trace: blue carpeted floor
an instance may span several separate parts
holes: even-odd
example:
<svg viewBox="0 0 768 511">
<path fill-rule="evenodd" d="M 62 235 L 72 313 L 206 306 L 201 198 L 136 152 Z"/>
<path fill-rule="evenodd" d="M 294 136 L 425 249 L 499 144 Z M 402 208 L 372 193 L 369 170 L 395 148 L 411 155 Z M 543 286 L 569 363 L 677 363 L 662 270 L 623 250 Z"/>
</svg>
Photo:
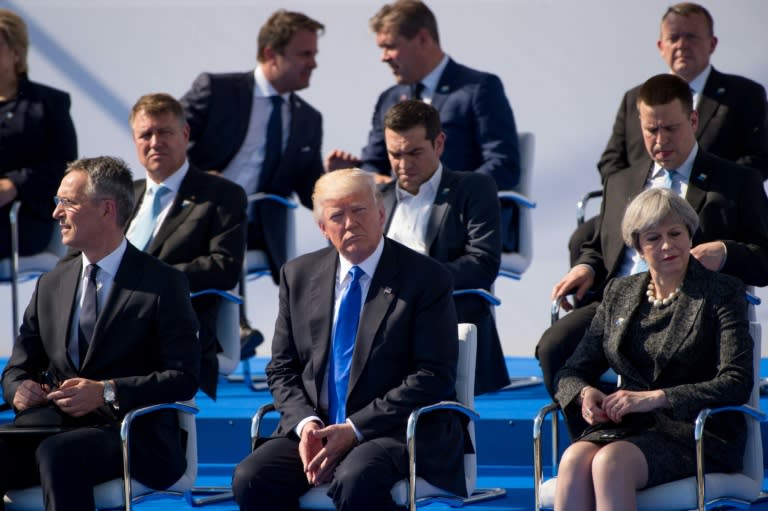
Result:
<svg viewBox="0 0 768 511">
<path fill-rule="evenodd" d="M 482 417 L 476 426 L 479 469 L 478 487 L 502 487 L 508 489 L 505 497 L 472 506 L 482 510 L 526 511 L 534 508 L 532 465 L 533 453 L 531 436 L 532 419 L 540 408 L 550 401 L 541 383 L 477 397 L 475 407 Z M 250 419 L 256 408 L 271 401 L 267 390 L 251 391 L 241 382 L 232 382 L 222 379 L 219 386 L 219 398 L 215 402 L 201 393 L 196 400 L 201 412 L 197 415 L 199 467 L 198 486 L 220 486 L 229 484 L 234 465 L 249 452 Z M 136 511 L 196 510 L 184 500 L 166 497 L 147 499 L 135 506 Z M 509 374 L 514 377 L 536 376 L 540 375 L 536 361 L 531 358 L 507 358 Z M 251 366 L 254 376 L 262 375 L 266 359 L 259 358 L 252 361 Z M 233 502 L 208 505 L 205 509 L 216 511 L 237 509 Z M 768 360 L 763 359 L 761 374 L 768 375 Z M 436 504 L 428 507 L 435 510 L 452 509 L 444 505 Z M 274 427 L 276 415 L 264 426 L 268 429 Z M 768 434 L 765 425 L 763 431 L 764 445 L 768 445 Z M 768 397 L 760 402 L 763 409 L 768 409 Z M 9 420 L 10 414 L 0 414 L 0 421 Z M 751 508 L 768 510 L 768 504 Z"/>
</svg>

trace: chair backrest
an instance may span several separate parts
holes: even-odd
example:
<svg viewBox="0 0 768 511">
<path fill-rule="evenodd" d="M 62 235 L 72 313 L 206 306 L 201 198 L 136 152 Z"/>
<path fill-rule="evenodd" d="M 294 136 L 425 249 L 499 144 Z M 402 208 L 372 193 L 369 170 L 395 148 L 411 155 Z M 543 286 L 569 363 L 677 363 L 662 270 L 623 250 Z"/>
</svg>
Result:
<svg viewBox="0 0 768 511">
<path fill-rule="evenodd" d="M 501 273 L 505 275 L 516 275 L 518 279 L 531 263 L 533 253 L 533 229 L 532 214 L 530 205 L 534 203 L 530 199 L 530 189 L 533 169 L 535 142 L 535 134 L 528 132 L 523 132 L 518 135 L 518 144 L 520 159 L 520 178 L 517 186 L 514 191 L 518 196 L 514 198 L 504 198 L 504 191 L 500 192 L 502 211 L 503 248 L 501 264 Z M 508 205 L 510 201 L 514 205 Z"/>
<path fill-rule="evenodd" d="M 474 324 L 462 323 L 458 325 L 459 349 L 456 382 L 456 389 L 457 401 L 470 408 L 474 408 L 474 388 L 476 364 L 477 334 L 477 329 Z M 472 494 L 476 487 L 477 467 L 476 453 L 464 455 L 464 469 L 468 495 Z M 474 422 L 470 421 L 468 425 L 468 430 L 472 444 L 476 447 Z"/>
<path fill-rule="evenodd" d="M 226 297 L 222 297 L 217 310 L 216 331 L 216 337 L 222 349 L 217 355 L 219 366 L 218 370 L 221 375 L 230 375 L 237 367 L 240 361 L 240 316 L 239 311 L 241 299 L 237 301 L 231 300 Z"/>
</svg>

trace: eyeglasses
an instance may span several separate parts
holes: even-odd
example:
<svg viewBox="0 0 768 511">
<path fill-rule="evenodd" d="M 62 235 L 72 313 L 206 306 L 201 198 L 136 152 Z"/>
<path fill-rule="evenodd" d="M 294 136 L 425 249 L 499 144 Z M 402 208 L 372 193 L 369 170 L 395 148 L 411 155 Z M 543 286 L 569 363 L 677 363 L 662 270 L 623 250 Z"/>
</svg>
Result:
<svg viewBox="0 0 768 511">
<path fill-rule="evenodd" d="M 64 209 L 72 211 L 76 209 L 81 203 L 73 200 L 57 196 L 54 196 L 53 199 L 55 205 L 57 206 L 61 205 Z"/>
</svg>

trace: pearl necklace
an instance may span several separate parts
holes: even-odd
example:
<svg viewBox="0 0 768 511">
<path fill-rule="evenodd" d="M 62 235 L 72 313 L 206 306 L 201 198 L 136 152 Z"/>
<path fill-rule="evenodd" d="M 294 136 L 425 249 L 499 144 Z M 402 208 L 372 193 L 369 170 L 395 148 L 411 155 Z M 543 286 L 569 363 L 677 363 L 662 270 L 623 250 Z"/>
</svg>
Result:
<svg viewBox="0 0 768 511">
<path fill-rule="evenodd" d="M 649 282 L 646 294 L 648 298 L 649 303 L 653 306 L 660 307 L 666 306 L 674 301 L 680 293 L 681 287 L 679 286 L 665 298 L 661 299 L 656 297 L 655 287 L 652 281 Z"/>
</svg>

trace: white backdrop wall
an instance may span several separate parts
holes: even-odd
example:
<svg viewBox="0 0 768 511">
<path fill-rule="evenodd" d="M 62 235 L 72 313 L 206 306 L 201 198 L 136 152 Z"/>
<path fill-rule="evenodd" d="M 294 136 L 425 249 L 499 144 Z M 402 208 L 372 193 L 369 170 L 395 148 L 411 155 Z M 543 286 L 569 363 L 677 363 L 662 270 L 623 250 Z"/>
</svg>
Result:
<svg viewBox="0 0 768 511">
<path fill-rule="evenodd" d="M 430 5 L 438 19 L 443 49 L 459 62 L 500 75 L 521 130 L 537 135 L 533 194 L 539 205 L 534 214 L 534 261 L 521 282 L 498 282 L 496 290 L 504 302 L 497 312 L 506 355 L 531 356 L 539 336 L 548 323 L 549 293 L 555 282 L 568 269 L 566 241 L 574 226 L 575 201 L 583 192 L 600 186 L 595 164 L 609 136 L 617 106 L 625 90 L 666 69 L 655 48 L 660 18 L 670 1 L 664 0 L 578 0 L 431 0 Z M 365 143 L 374 101 L 380 91 L 394 82 L 387 67 L 379 62 L 379 54 L 366 23 L 382 2 L 370 0 L 311 0 L 284 2 L 263 0 L 0 0 L 0 6 L 18 11 L 29 24 L 31 41 L 30 78 L 69 91 L 72 97 L 72 115 L 77 128 L 80 156 L 117 155 L 127 160 L 138 178 L 144 173 L 135 156 L 127 121 L 128 110 L 143 93 L 163 91 L 180 97 L 200 71 L 242 71 L 254 67 L 257 30 L 272 11 L 280 7 L 302 11 L 327 25 L 310 88 L 300 94 L 324 114 L 324 153 L 335 147 L 357 152 Z M 764 0 L 711 0 L 706 4 L 715 18 L 715 31 L 720 41 L 712 63 L 722 71 L 745 75 L 768 87 L 768 3 Z M 249 316 L 270 340 L 276 311 L 277 289 L 264 278 L 249 285 Z M 298 215 L 300 253 L 320 247 L 324 243 L 306 210 Z M 10 312 L 0 322 L 0 356 L 11 352 Z M 9 312 L 9 288 L 0 291 L 0 307 Z M 20 301 L 26 305 L 34 285 L 24 284 Z M 768 306 L 762 306 L 760 317 L 768 318 Z M 269 354 L 269 341 L 258 352 Z"/>
</svg>

